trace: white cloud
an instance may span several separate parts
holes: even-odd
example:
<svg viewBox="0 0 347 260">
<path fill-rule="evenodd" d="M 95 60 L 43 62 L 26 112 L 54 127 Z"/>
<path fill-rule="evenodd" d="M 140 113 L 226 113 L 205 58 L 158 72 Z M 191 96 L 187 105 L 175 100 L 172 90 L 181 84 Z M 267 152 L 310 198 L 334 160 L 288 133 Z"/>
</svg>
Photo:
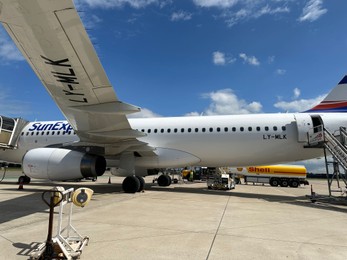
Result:
<svg viewBox="0 0 347 260">
<path fill-rule="evenodd" d="M 200 114 L 197 112 L 191 112 L 184 115 L 185 116 L 200 116 L 204 113 Z"/>
<path fill-rule="evenodd" d="M 223 89 L 217 91 L 203 94 L 202 97 L 211 100 L 211 103 L 207 109 L 202 114 L 209 115 L 216 115 L 237 114 L 241 114 L 260 113 L 262 109 L 262 105 L 258 102 L 253 101 L 253 102 L 248 103 L 244 100 L 239 98 L 235 95 L 231 89 Z M 198 114 L 197 112 L 193 112 L 194 116 Z"/>
<path fill-rule="evenodd" d="M 194 0 L 195 5 L 205 8 L 217 8 L 221 10 L 219 18 L 224 19 L 229 28 L 238 23 L 252 19 L 257 19 L 265 15 L 270 15 L 274 16 L 283 13 L 289 13 L 290 9 L 287 4 L 293 0 L 270 1 L 262 0 L 243 0 L 245 1 L 237 0 Z"/>
<path fill-rule="evenodd" d="M 94 14 L 92 14 L 92 15 L 81 12 L 80 15 L 80 16 L 85 27 L 86 28 L 88 33 L 88 29 L 91 29 L 96 27 L 97 25 L 98 24 L 102 22 L 102 19 L 96 15 Z M 90 37 L 92 37 L 91 35 Z"/>
<path fill-rule="evenodd" d="M 326 173 L 325 159 L 323 155 L 322 157 L 317 158 L 308 160 L 298 161 L 287 163 L 290 165 L 302 165 L 306 167 L 308 173 Z M 329 161 L 332 161 L 332 157 L 330 156 L 327 157 Z M 329 169 L 329 172 L 332 173 L 333 171 L 333 169 Z M 332 168 L 331 166 L 328 167 Z"/>
<path fill-rule="evenodd" d="M 272 15 L 280 13 L 289 13 L 290 11 L 290 10 L 287 6 L 281 7 L 272 8 L 268 5 L 264 6 L 264 7 L 257 11 L 253 14 L 254 18 L 258 18 L 264 15 Z"/>
<path fill-rule="evenodd" d="M 301 92 L 299 88 L 294 88 L 293 93 L 294 91 L 294 97 L 292 98 L 296 99 L 300 96 Z"/>
<path fill-rule="evenodd" d="M 286 70 L 282 69 L 277 69 L 276 72 L 276 74 L 280 75 L 284 75 L 286 72 Z"/>
<path fill-rule="evenodd" d="M 0 27 L 0 60 L 3 61 L 7 62 L 10 61 L 20 61 L 24 60 L 24 58 L 13 42 L 8 36 L 2 27 L 1 29 Z"/>
<path fill-rule="evenodd" d="M 127 4 L 134 8 L 142 8 L 154 3 L 158 3 L 157 2 L 156 0 L 84 0 L 84 2 L 88 4 L 91 7 L 113 8 L 116 7 L 122 7 Z"/>
<path fill-rule="evenodd" d="M 316 105 L 320 103 L 325 97 L 327 95 L 322 95 L 312 99 L 303 99 L 290 101 L 288 102 L 284 101 L 280 101 L 274 104 L 275 107 L 283 110 L 287 112 L 302 112 L 308 110 L 312 108 Z"/>
<path fill-rule="evenodd" d="M 301 22 L 306 21 L 312 22 L 318 19 L 324 14 L 327 12 L 327 9 L 322 8 L 323 1 L 321 0 L 309 0 L 303 9 L 302 15 L 300 16 L 298 20 Z"/>
<path fill-rule="evenodd" d="M 78 0 L 74 2 L 76 2 L 76 6 L 82 6 L 85 4 L 92 8 L 98 8 L 96 7 L 105 8 L 119 8 L 128 5 L 132 7 L 137 9 L 144 8 L 150 5 L 155 4 L 160 6 L 161 8 L 164 4 L 165 6 L 168 2 L 169 1 L 151 0 Z"/>
<path fill-rule="evenodd" d="M 233 6 L 239 2 L 239 0 L 193 0 L 193 1 L 197 6 L 204 7 L 211 7 L 224 8 L 228 8 Z"/>
<path fill-rule="evenodd" d="M 141 108 L 141 111 L 140 112 L 128 115 L 128 118 L 145 118 L 158 117 L 162 117 L 158 114 L 157 114 L 150 110 L 146 108 Z"/>
<path fill-rule="evenodd" d="M 254 56 L 249 56 L 244 53 L 240 53 L 239 56 L 240 58 L 244 60 L 244 62 L 251 65 L 258 66 L 260 65 L 260 63 L 256 57 Z"/>
<path fill-rule="evenodd" d="M 213 52 L 213 63 L 216 65 L 225 65 L 226 61 L 225 58 L 225 54 L 221 52 L 218 51 L 214 51 L 216 52 Z"/>
<path fill-rule="evenodd" d="M 181 11 L 179 11 L 172 13 L 171 18 L 170 20 L 173 21 L 186 21 L 191 19 L 192 18 L 192 14 L 191 13 L 180 10 Z"/>
<path fill-rule="evenodd" d="M 212 53 L 212 60 L 215 65 L 218 65 L 223 66 L 227 64 L 233 63 L 237 60 L 231 56 L 233 55 L 226 55 L 225 53 L 218 51 L 216 51 Z"/>
</svg>

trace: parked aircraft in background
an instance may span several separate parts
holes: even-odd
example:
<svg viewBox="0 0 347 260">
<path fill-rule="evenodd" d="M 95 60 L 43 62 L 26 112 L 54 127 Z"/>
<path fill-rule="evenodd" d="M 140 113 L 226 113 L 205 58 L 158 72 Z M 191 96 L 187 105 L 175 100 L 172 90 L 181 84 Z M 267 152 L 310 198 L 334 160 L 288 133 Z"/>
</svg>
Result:
<svg viewBox="0 0 347 260">
<path fill-rule="evenodd" d="M 305 113 L 287 114 L 265 114 L 136 119 L 128 119 L 126 115 L 140 111 L 138 107 L 124 103 L 117 96 L 107 77 L 71 0 L 25 0 L 2 0 L 0 7 L 0 21 L 64 115 L 67 120 L 30 122 L 1 116 L 1 127 L 0 140 L 2 149 L 0 153 L 0 161 L 22 163 L 24 174 L 32 178 L 58 180 L 101 176 L 107 167 L 111 167 L 114 175 L 128 176 L 123 181 L 124 192 L 135 192 L 143 189 L 144 179 L 150 169 L 189 166 L 235 166 L 258 165 L 303 160 L 322 156 L 322 149 L 308 149 L 304 147 L 308 140 L 315 132 L 315 128 L 323 124 L 328 129 L 333 132 L 341 126 L 347 126 L 347 117 L 345 113 L 347 106 L 347 75 L 343 78 L 335 89 L 317 106 Z M 170 181 L 166 176 L 160 183 L 166 186 Z"/>
</svg>

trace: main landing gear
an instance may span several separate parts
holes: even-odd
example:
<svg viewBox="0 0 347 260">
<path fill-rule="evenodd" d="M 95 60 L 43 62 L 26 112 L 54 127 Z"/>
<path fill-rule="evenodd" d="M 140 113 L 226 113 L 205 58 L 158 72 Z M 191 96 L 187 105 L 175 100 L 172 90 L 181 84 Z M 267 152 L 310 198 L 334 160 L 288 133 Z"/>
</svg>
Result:
<svg viewBox="0 0 347 260">
<path fill-rule="evenodd" d="M 122 187 L 125 193 L 131 193 L 140 192 L 144 190 L 145 181 L 143 177 L 134 175 L 132 176 L 128 176 L 123 180 Z"/>
<path fill-rule="evenodd" d="M 132 175 L 133 176 L 128 176 L 123 180 L 122 187 L 124 192 L 127 193 L 132 193 L 141 192 L 144 190 L 145 182 L 144 178 L 140 176 Z M 170 176 L 163 174 L 158 177 L 157 182 L 159 186 L 170 186 L 172 182 L 172 180 Z"/>
<path fill-rule="evenodd" d="M 31 178 L 25 175 L 23 175 L 19 177 L 18 180 L 18 184 L 29 184 L 31 180 Z"/>
</svg>

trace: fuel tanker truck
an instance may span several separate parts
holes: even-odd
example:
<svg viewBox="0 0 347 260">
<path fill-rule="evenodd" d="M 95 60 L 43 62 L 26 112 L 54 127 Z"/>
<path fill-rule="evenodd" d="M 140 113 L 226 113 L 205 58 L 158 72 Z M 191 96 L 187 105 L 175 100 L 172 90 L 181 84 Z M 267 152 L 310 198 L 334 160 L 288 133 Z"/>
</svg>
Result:
<svg viewBox="0 0 347 260">
<path fill-rule="evenodd" d="M 236 184 L 240 183 L 242 178 L 246 183 L 250 182 L 253 183 L 262 183 L 269 184 L 272 186 L 291 187 L 295 188 L 301 185 L 299 184 L 307 185 L 309 184 L 306 179 L 307 171 L 305 166 L 297 165 L 270 165 L 266 166 L 254 166 L 239 168 L 229 168 L 229 173 L 234 174 Z"/>
</svg>

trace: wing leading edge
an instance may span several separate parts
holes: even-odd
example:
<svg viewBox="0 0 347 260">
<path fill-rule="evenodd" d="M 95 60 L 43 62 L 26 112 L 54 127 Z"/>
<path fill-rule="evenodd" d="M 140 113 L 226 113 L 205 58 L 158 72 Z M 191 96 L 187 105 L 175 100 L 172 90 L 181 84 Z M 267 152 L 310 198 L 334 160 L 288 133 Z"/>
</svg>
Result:
<svg viewBox="0 0 347 260">
<path fill-rule="evenodd" d="M 78 135 L 82 143 L 89 144 L 96 144 L 102 146 L 112 146 L 123 147 L 118 152 L 128 146 L 123 143 L 135 143 L 134 145 L 145 145 L 135 139 L 144 135 L 144 134 L 131 128 L 126 115 L 132 113 L 140 111 L 140 108 L 121 102 L 116 95 L 97 56 L 94 48 L 77 13 L 72 0 L 1 0 L 0 5 L 0 21 L 12 39 L 20 50 L 47 90 Z"/>
</svg>

